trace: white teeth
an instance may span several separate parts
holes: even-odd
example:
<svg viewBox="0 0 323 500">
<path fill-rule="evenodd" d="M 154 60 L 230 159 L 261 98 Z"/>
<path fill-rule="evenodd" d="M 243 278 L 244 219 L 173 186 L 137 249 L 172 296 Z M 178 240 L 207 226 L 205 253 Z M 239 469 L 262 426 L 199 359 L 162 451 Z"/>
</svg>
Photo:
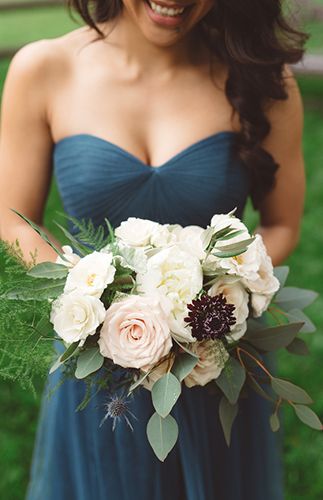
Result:
<svg viewBox="0 0 323 500">
<path fill-rule="evenodd" d="M 172 8 L 162 7 L 152 1 L 149 1 L 149 3 L 153 11 L 164 16 L 173 17 L 183 13 L 185 9 L 186 8 L 180 8 L 176 9 Z"/>
</svg>

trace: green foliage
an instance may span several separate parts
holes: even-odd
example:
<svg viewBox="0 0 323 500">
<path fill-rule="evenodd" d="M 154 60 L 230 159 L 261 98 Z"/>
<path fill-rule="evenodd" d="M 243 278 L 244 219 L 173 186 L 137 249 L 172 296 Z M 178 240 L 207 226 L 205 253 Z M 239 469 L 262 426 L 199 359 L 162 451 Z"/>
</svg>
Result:
<svg viewBox="0 0 323 500">
<path fill-rule="evenodd" d="M 45 329 L 43 318 L 48 317 L 50 306 L 48 300 L 36 301 L 12 301 L 2 298 L 0 302 L 0 377 L 7 379 L 19 381 L 25 387 L 33 388 L 34 377 L 45 377 L 48 372 L 48 367 L 53 358 L 52 335 L 48 337 L 48 324 Z M 0 297 L 16 283 L 25 279 L 26 267 L 15 250 L 4 242 L 0 240 Z"/>
<path fill-rule="evenodd" d="M 176 421 L 172 415 L 168 415 L 166 418 L 162 418 L 158 413 L 154 413 L 148 422 L 147 427 L 147 436 L 150 444 L 159 460 L 164 461 L 169 453 L 172 449 L 177 441 L 178 435 L 178 426 Z"/>
<path fill-rule="evenodd" d="M 238 361 L 234 358 L 230 357 L 226 364 L 224 369 L 219 377 L 215 381 L 217 385 L 222 391 L 232 406 L 237 403 L 241 391 L 246 379 L 246 374 L 245 370 Z"/>
<path fill-rule="evenodd" d="M 181 385 L 178 379 L 173 374 L 169 372 L 156 381 L 153 386 L 151 391 L 153 405 L 156 411 L 161 417 L 166 418 L 169 414 L 172 409 L 180 396 L 181 392 Z"/>
</svg>

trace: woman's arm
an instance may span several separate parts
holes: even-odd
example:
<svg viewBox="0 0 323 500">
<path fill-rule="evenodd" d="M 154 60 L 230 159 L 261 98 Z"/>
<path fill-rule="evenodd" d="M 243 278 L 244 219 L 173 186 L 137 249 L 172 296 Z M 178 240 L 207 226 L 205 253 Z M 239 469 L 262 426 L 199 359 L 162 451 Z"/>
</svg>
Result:
<svg viewBox="0 0 323 500">
<path fill-rule="evenodd" d="M 285 73 L 288 96 L 287 101 L 277 101 L 267 113 L 272 129 L 263 144 L 264 148 L 271 153 L 280 166 L 277 175 L 276 187 L 268 194 L 259 207 L 260 215 L 260 223 L 255 231 L 263 236 L 265 244 L 275 266 L 281 264 L 291 253 L 299 242 L 304 205 L 305 191 L 305 172 L 302 146 L 303 124 L 303 105 L 297 84 L 290 69 L 286 66 Z"/>
<path fill-rule="evenodd" d="M 0 128 L 0 235 L 1 239 L 11 242 L 18 240 L 26 260 L 30 260 L 30 253 L 36 253 L 37 262 L 47 260 L 55 261 L 57 254 L 29 226 L 10 210 L 14 208 L 41 226 L 43 222 L 43 214 L 51 178 L 52 148 L 52 141 L 48 124 L 47 107 L 50 90 L 50 84 L 53 50 L 50 41 L 42 40 L 27 45 L 20 49 L 12 59 L 6 79 L 2 100 Z"/>
</svg>

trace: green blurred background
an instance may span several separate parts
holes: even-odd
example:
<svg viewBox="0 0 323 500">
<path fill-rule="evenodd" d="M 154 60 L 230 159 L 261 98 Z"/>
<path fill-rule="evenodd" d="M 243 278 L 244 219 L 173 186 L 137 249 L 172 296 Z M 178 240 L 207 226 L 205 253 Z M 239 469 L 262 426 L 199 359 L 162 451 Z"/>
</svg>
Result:
<svg viewBox="0 0 323 500">
<path fill-rule="evenodd" d="M 320 297 L 315 304 L 307 310 L 319 329 L 315 335 L 305 335 L 311 350 L 311 356 L 307 358 L 293 356 L 283 351 L 279 356 L 279 374 L 303 386 L 315 399 L 314 409 L 322 418 L 323 414 L 322 368 L 323 350 L 323 222 L 323 62 L 322 67 L 322 75 L 315 76 L 305 75 L 298 76 L 299 85 L 303 96 L 305 109 L 304 149 L 307 177 L 307 195 L 301 242 L 287 262 L 291 267 L 289 283 L 298 286 L 314 289 L 320 293 Z M 0 498 L 6 500 L 16 500 L 24 498 L 27 482 L 37 422 L 37 418 L 43 381 L 38 381 L 39 396 L 35 399 L 30 393 L 23 390 L 17 385 L 6 382 L 0 382 L 1 427 L 0 432 Z M 323 442 L 321 434 L 302 425 L 287 407 L 284 411 L 285 428 L 284 449 L 286 500 L 323 500 Z M 21 46 L 30 41 L 43 38 L 51 38 L 75 29 L 82 23 L 69 17 L 66 8 L 62 6 L 29 7 L 1 10 L 1 4 L 5 0 L 0 0 L 0 50 Z M 309 54 L 323 54 L 323 0 L 298 0 L 303 12 L 302 23 L 305 29 L 312 34 L 307 46 Z M 46 224 L 54 234 L 56 229 L 52 225 L 54 213 L 60 206 L 60 201 L 54 184 L 53 184 L 46 211 Z M 10 58 L 3 56 L 0 60 L 0 94 L 9 64 Z M 252 229 L 256 223 L 257 217 L 249 202 L 246 214 L 246 221 Z M 20 1 L 27 5 L 27 0 Z"/>
</svg>

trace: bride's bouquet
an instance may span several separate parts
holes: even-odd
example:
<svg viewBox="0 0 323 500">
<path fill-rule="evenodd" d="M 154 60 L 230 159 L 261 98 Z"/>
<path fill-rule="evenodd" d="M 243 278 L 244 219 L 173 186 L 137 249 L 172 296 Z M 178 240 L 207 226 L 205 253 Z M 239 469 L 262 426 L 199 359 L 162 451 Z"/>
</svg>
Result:
<svg viewBox="0 0 323 500">
<path fill-rule="evenodd" d="M 48 262 L 30 266 L 16 283 L 2 291 L 2 300 L 7 303 L 32 304 L 35 311 L 40 303 L 45 304 L 41 318 L 25 310 L 38 345 L 52 334 L 64 346 L 49 372 L 60 369 L 65 376 L 85 380 L 88 390 L 80 407 L 85 407 L 95 390 L 105 390 L 108 396 L 104 420 L 112 416 L 114 424 L 121 418 L 125 418 L 131 428 L 134 417 L 128 406 L 129 400 L 139 388 L 151 391 L 153 413 L 147 425 L 147 437 L 158 458 L 163 461 L 175 444 L 178 436 L 178 425 L 171 413 L 184 387 L 205 386 L 220 393 L 219 414 L 226 441 L 229 446 L 232 425 L 237 414 L 239 401 L 251 389 L 274 403 L 270 423 L 273 432 L 279 429 L 279 409 L 284 402 L 291 405 L 299 419 L 313 428 L 322 429 L 321 421 L 308 406 L 313 401 L 305 391 L 288 381 L 274 377 L 266 363 L 267 353 L 283 348 L 294 354 L 307 354 L 306 343 L 296 335 L 301 332 L 311 332 L 316 329 L 302 310 L 317 298 L 313 291 L 284 286 L 289 272 L 287 267 L 273 268 L 261 236 L 249 234 L 247 227 L 234 215 L 235 210 L 228 214 L 214 215 L 208 227 L 169 225 L 131 217 L 114 230 L 106 219 L 107 228 L 95 228 L 91 222 L 72 220 L 75 230 L 73 234 L 62 228 L 72 246 L 63 246 L 63 252 L 54 246 L 42 230 L 22 216 L 58 253 L 56 264 Z M 2 345 L 8 348 L 5 358 L 12 367 L 17 356 L 11 349 L 15 341 L 15 331 L 10 331 L 11 346 L 2 335 Z M 29 358 L 37 366 L 37 348 Z"/>
</svg>

